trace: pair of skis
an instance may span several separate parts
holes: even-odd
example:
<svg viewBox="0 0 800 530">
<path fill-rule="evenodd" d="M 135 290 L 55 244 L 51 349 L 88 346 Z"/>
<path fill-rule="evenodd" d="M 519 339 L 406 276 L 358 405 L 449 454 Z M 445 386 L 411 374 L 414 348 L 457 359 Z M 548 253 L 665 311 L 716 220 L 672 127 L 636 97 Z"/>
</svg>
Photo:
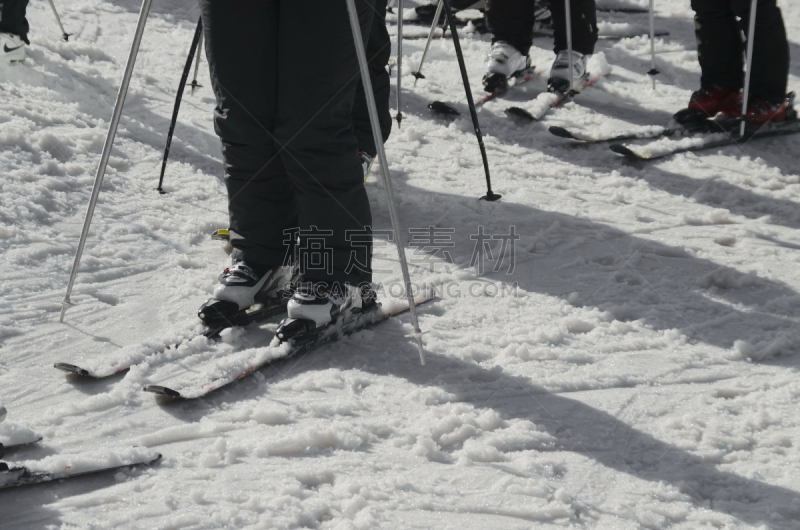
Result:
<svg viewBox="0 0 800 530">
<path fill-rule="evenodd" d="M 229 385 L 250 374 L 273 363 L 297 356 L 388 319 L 409 310 L 408 301 L 393 301 L 385 307 L 379 303 L 364 312 L 352 313 L 349 318 L 304 336 L 303 340 L 295 340 L 285 343 L 235 351 L 223 358 L 204 363 L 199 371 L 187 371 L 160 384 L 149 384 L 144 387 L 144 391 L 175 398 L 192 399 L 204 396 L 222 387 Z M 136 364 L 146 361 L 173 348 L 171 339 L 160 345 L 140 345 L 137 351 L 102 357 L 83 365 L 72 363 L 56 363 L 55 368 L 88 377 L 103 378 L 125 370 Z M 199 334 L 183 330 L 178 345 L 187 343 Z M 415 300 L 415 306 L 433 300 L 433 293 L 426 293 Z M 209 338 L 218 336 L 221 330 L 206 330 L 199 335 Z M 274 314 L 282 313 L 285 309 L 276 310 Z"/>
<path fill-rule="evenodd" d="M 529 110 L 514 106 L 508 108 L 504 111 L 507 116 L 516 121 L 529 122 L 540 121 L 550 110 L 559 106 L 573 96 L 577 95 L 580 91 L 563 92 L 556 91 L 552 92 L 547 91 L 539 94 L 533 101 L 526 105 Z M 544 70 L 537 71 L 532 67 L 524 70 L 512 77 L 513 84 L 488 94 L 476 102 L 476 107 L 496 98 L 542 74 Z M 449 104 L 439 101 L 433 101 L 428 106 L 430 110 L 437 114 L 455 116 L 460 115 L 459 111 Z M 584 89 L 594 84 L 606 74 L 589 75 L 580 83 L 580 90 Z"/>
<path fill-rule="evenodd" d="M 743 137 L 738 133 L 739 120 L 724 116 L 720 119 L 710 119 L 682 125 L 668 127 L 656 126 L 625 133 L 602 136 L 598 136 L 579 131 L 569 130 L 563 127 L 550 127 L 549 131 L 554 135 L 586 144 L 610 143 L 610 150 L 630 160 L 645 161 L 657 159 L 684 152 L 691 152 L 742 144 L 753 140 L 790 135 L 800 132 L 800 122 L 793 108 L 795 94 L 790 92 L 787 96 L 787 120 L 773 123 L 769 122 L 760 128 L 747 130 Z M 653 140 L 646 144 L 622 143 L 628 140 Z"/>
</svg>

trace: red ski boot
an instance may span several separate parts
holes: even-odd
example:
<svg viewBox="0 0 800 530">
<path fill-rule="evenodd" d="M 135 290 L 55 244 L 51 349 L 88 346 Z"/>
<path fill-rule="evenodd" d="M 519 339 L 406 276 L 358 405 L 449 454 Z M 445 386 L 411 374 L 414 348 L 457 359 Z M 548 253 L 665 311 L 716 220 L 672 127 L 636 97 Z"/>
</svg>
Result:
<svg viewBox="0 0 800 530">
<path fill-rule="evenodd" d="M 682 124 L 702 121 L 714 117 L 719 113 L 738 115 L 739 112 L 736 107 L 736 102 L 740 101 L 739 91 L 734 89 L 714 87 L 707 87 L 699 90 L 693 93 L 687 108 L 680 111 L 673 116 L 676 122 Z"/>
</svg>

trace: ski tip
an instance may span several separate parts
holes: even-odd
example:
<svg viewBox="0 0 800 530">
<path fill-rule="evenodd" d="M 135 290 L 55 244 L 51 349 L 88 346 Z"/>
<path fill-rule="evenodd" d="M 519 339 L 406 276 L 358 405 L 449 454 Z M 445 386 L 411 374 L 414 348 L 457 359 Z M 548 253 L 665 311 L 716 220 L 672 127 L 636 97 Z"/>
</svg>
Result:
<svg viewBox="0 0 800 530">
<path fill-rule="evenodd" d="M 230 237 L 228 229 L 219 229 L 214 231 L 211 235 L 211 240 L 216 240 L 229 241 Z"/>
<path fill-rule="evenodd" d="M 505 114 L 510 118 L 523 122 L 528 123 L 536 121 L 535 117 L 527 111 L 519 107 L 512 107 L 505 109 Z"/>
<path fill-rule="evenodd" d="M 615 153 L 623 156 L 630 160 L 643 160 L 644 158 L 637 154 L 625 145 L 621 144 L 613 144 L 609 146 L 611 151 Z"/>
<path fill-rule="evenodd" d="M 57 369 L 70 373 L 72 373 L 86 377 L 91 377 L 91 373 L 87 370 L 79 367 L 75 365 L 67 363 L 55 363 L 54 366 Z"/>
<path fill-rule="evenodd" d="M 143 389 L 144 391 L 153 393 L 174 398 L 179 398 L 182 396 L 179 392 L 164 386 L 158 385 L 146 385 Z"/>
<path fill-rule="evenodd" d="M 552 134 L 558 137 L 569 139 L 577 140 L 577 138 L 570 132 L 566 129 L 562 127 L 556 126 L 552 126 L 547 130 Z"/>
<path fill-rule="evenodd" d="M 429 103 L 428 108 L 433 112 L 438 114 L 456 116 L 461 115 L 458 111 L 450 105 L 446 103 L 439 101 L 433 101 Z"/>
</svg>

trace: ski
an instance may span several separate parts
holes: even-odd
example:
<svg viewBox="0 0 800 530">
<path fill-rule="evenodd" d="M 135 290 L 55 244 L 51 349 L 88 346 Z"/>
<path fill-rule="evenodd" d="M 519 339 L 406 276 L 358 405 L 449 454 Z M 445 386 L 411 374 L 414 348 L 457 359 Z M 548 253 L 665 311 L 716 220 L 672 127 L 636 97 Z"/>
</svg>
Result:
<svg viewBox="0 0 800 530">
<path fill-rule="evenodd" d="M 174 398 L 193 399 L 202 397 L 276 362 L 301 355 L 393 317 L 408 310 L 409 306 L 407 302 L 396 302 L 385 308 L 378 302 L 369 311 L 354 314 L 352 319 L 334 326 L 322 328 L 302 341 L 291 341 L 275 346 L 247 350 L 230 355 L 218 361 L 206 371 L 202 373 L 188 373 L 161 384 L 150 384 L 143 387 L 144 391 Z M 428 293 L 414 301 L 417 306 L 434 299 L 434 293 Z"/>
<path fill-rule="evenodd" d="M 0 404 L 0 435 L 0 457 L 3 456 L 4 451 L 9 451 L 38 442 L 42 437 L 26 427 L 17 424 L 12 422 L 4 422 L 8 411 Z"/>
<path fill-rule="evenodd" d="M 530 105 L 533 106 L 532 112 L 519 107 L 510 107 L 505 110 L 506 115 L 510 118 L 524 122 L 528 122 L 539 121 L 549 110 L 559 106 L 571 96 L 577 95 L 579 92 L 570 93 L 550 92 L 541 92 Z M 599 74 L 585 80 L 581 85 L 580 91 L 592 85 L 606 74 Z"/>
<path fill-rule="evenodd" d="M 506 93 L 513 88 L 518 87 L 536 77 L 540 76 L 545 70 L 536 71 L 534 66 L 521 70 L 521 71 L 512 77 L 514 83 L 490 93 L 484 96 L 475 102 L 476 108 Z M 445 115 L 452 115 L 457 116 L 461 113 L 450 104 L 440 101 L 434 101 L 428 104 L 428 108 L 435 113 Z"/>
<path fill-rule="evenodd" d="M 65 456 L 55 455 L 34 463 L 27 462 L 23 465 L 17 465 L 0 462 L 0 489 L 10 488 L 55 481 L 87 475 L 111 472 L 143 466 L 148 466 L 157 462 L 162 458 L 161 454 L 148 450 L 128 450 L 125 454 L 85 455 Z"/>
<path fill-rule="evenodd" d="M 610 150 L 631 160 L 646 161 L 665 157 L 675 154 L 686 152 L 692 152 L 740 144 L 759 139 L 776 137 L 793 134 L 800 132 L 800 120 L 795 120 L 775 123 L 770 127 L 748 132 L 743 136 L 739 136 L 737 131 L 713 133 L 687 137 L 677 140 L 671 140 L 666 138 L 642 145 L 611 144 Z"/>
<path fill-rule="evenodd" d="M 114 353 L 92 358 L 81 364 L 62 362 L 55 363 L 54 367 L 65 372 L 96 379 L 106 378 L 127 370 L 136 365 L 171 350 L 176 350 L 182 345 L 190 342 L 199 336 L 216 341 L 219 337 L 220 333 L 233 325 L 221 325 L 212 327 L 202 326 L 202 330 L 197 331 L 198 324 L 184 330 L 164 341 L 153 343 L 141 343 L 129 348 L 124 348 Z M 263 321 L 285 312 L 288 299 L 284 299 L 280 305 L 266 308 L 261 304 L 256 304 L 245 310 L 235 320 L 235 326 L 244 326 L 254 323 Z"/>
<path fill-rule="evenodd" d="M 0 457 L 2 457 L 4 452 L 11 451 L 36 443 L 42 440 L 43 437 L 28 429 L 14 424 L 4 424 L 4 429 L 0 429 Z"/>
<path fill-rule="evenodd" d="M 577 141 L 586 144 L 610 142 L 618 142 L 633 139 L 652 139 L 672 135 L 683 129 L 678 127 L 670 128 L 656 126 L 630 133 L 625 133 L 608 136 L 596 136 L 579 131 L 570 130 L 566 128 L 558 126 L 552 126 L 548 128 L 550 133 L 558 137 Z"/>
</svg>

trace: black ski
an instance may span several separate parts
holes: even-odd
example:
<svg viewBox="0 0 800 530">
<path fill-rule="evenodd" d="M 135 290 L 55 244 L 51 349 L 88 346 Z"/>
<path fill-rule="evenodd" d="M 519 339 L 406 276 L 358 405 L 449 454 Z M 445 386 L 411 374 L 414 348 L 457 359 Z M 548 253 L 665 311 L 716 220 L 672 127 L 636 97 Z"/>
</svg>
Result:
<svg viewBox="0 0 800 530">
<path fill-rule="evenodd" d="M 157 462 L 163 457 L 160 453 L 156 456 L 144 459 L 138 458 L 130 459 L 121 464 L 73 472 L 69 467 L 60 472 L 49 472 L 35 471 L 23 466 L 9 467 L 7 463 L 0 462 L 0 489 L 16 487 L 34 484 L 38 484 L 93 474 L 105 473 L 138 467 L 151 465 Z"/>
<path fill-rule="evenodd" d="M 754 131 L 747 131 L 744 136 L 739 136 L 738 131 L 732 131 L 704 134 L 678 140 L 672 144 L 657 148 L 653 148 L 652 144 L 639 145 L 611 144 L 610 150 L 631 160 L 646 161 L 665 157 L 684 152 L 692 152 L 746 143 L 752 140 L 795 134 L 800 132 L 800 120 L 795 120 L 773 123 L 770 128 L 764 127 Z"/>
<path fill-rule="evenodd" d="M 384 321 L 409 309 L 408 303 L 399 302 L 394 308 L 384 309 L 379 302 L 369 310 L 362 313 L 355 313 L 347 322 L 341 322 L 334 326 L 322 328 L 317 332 L 309 334 L 301 341 L 297 340 L 289 343 L 252 350 L 247 357 L 238 359 L 226 358 L 223 363 L 228 362 L 228 366 L 221 365 L 215 366 L 206 373 L 187 373 L 161 385 L 154 384 L 146 385 L 143 390 L 149 392 L 174 398 L 189 399 L 200 398 L 271 364 L 304 354 L 322 346 L 336 341 L 343 337 Z M 420 305 L 433 299 L 433 292 L 415 301 L 416 305 Z"/>
</svg>

